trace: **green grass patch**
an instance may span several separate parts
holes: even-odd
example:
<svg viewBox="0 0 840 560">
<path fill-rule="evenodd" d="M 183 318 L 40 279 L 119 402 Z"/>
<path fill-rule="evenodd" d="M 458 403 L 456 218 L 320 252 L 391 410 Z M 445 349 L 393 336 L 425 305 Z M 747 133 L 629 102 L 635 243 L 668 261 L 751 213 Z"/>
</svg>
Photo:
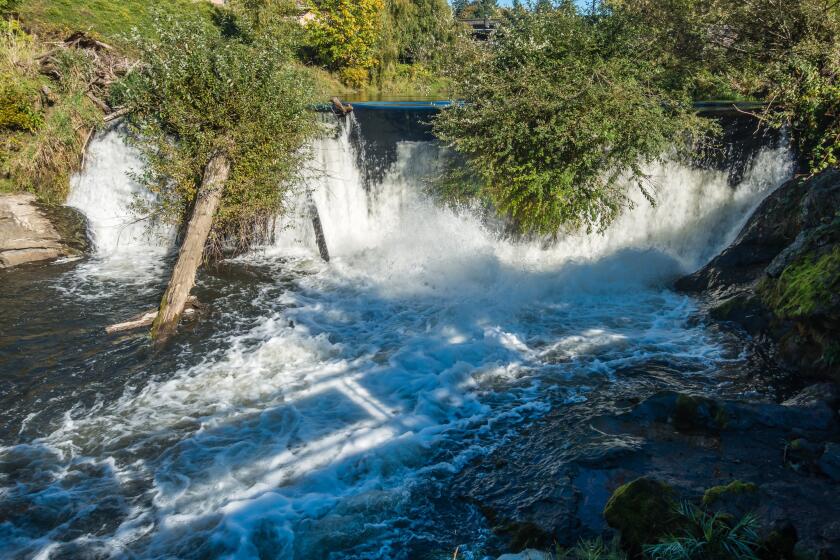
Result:
<svg viewBox="0 0 840 560">
<path fill-rule="evenodd" d="M 155 27 L 152 25 L 156 12 L 165 13 L 176 18 L 193 16 L 198 13 L 205 18 L 208 25 L 213 25 L 213 16 L 217 12 L 217 8 L 205 0 L 20 0 L 15 10 L 26 27 L 35 31 L 48 34 L 84 31 L 92 33 L 104 40 L 130 51 L 135 48 L 128 39 L 134 27 L 143 35 Z"/>
</svg>

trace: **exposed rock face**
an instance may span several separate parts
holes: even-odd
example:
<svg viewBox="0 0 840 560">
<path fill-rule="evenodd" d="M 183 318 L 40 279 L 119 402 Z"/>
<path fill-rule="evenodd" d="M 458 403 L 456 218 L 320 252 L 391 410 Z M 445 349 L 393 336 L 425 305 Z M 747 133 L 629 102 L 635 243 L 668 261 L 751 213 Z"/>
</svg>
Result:
<svg viewBox="0 0 840 560">
<path fill-rule="evenodd" d="M 74 210 L 66 207 L 55 208 L 40 206 L 32 194 L 14 194 L 12 195 L 0 195 L 0 268 L 6 268 L 28 263 L 50 260 L 66 256 L 77 255 L 87 250 L 89 246 L 84 217 Z"/>
<path fill-rule="evenodd" d="M 710 315 L 717 320 L 737 323 L 753 336 L 768 343 L 781 364 L 806 376 L 840 378 L 840 243 L 840 170 L 832 169 L 810 179 L 790 181 L 769 196 L 754 213 L 732 245 L 702 269 L 676 283 L 677 289 L 702 294 L 711 304 Z"/>
</svg>

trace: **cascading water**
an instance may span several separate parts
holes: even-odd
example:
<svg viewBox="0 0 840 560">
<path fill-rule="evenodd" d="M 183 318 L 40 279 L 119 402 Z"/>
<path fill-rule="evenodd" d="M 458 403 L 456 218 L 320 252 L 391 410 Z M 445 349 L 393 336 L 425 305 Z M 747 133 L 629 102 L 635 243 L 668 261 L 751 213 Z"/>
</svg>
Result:
<svg viewBox="0 0 840 560">
<path fill-rule="evenodd" d="M 149 201 L 150 195 L 131 177 L 143 167 L 138 153 L 126 144 L 122 131 L 117 127 L 95 137 L 88 148 L 84 169 L 72 178 L 67 204 L 85 213 L 89 222 L 89 232 L 95 247 L 95 261 L 89 266 L 83 267 L 82 274 L 126 280 L 135 280 L 160 272 L 163 258 L 172 246 L 173 230 L 163 227 L 150 231 L 147 223 L 134 212 L 135 204 Z"/>
<path fill-rule="evenodd" d="M 694 302 L 667 289 L 668 281 L 706 260 L 732 238 L 752 207 L 791 173 L 790 157 L 784 149 L 764 149 L 735 190 L 727 184 L 726 174 L 664 164 L 649 170 L 659 188 L 659 207 L 651 208 L 642 200 L 603 235 L 577 235 L 549 248 L 503 240 L 473 215 L 438 207 L 424 195 L 420 177 L 435 170 L 436 145 L 408 141 L 397 146 L 397 160 L 380 183 L 367 188 L 351 140 L 352 120 L 316 146 L 313 166 L 324 173 L 312 184 L 333 262 L 320 262 L 305 207 L 278 227 L 277 242 L 229 265 L 260 272 L 260 281 L 216 288 L 212 279 L 198 289 L 222 289 L 214 303 L 217 328 L 204 344 L 177 348 L 164 360 L 144 363 L 127 388 L 103 384 L 94 400 L 54 416 L 40 431 L 0 449 L 0 540 L 9 557 L 70 558 L 102 557 L 183 558 L 436 558 L 460 544 L 462 557 L 480 558 L 486 525 L 479 515 L 447 494 L 448 477 L 547 411 L 639 383 L 681 383 L 713 388 L 721 366 L 738 362 L 738 353 L 691 318 Z M 91 217 L 98 241 L 115 238 L 105 230 L 110 214 L 94 217 L 107 185 L 92 161 L 88 179 L 74 185 L 74 201 Z M 647 379 L 642 372 L 648 363 L 668 364 L 669 378 Z M 117 141 L 107 135 L 94 146 L 104 154 Z"/>
</svg>

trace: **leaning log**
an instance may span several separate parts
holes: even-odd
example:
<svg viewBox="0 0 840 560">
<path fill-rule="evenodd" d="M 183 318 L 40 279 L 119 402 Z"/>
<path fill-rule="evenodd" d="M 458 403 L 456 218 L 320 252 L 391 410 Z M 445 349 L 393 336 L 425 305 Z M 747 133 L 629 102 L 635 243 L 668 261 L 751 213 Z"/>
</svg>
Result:
<svg viewBox="0 0 840 560">
<path fill-rule="evenodd" d="M 230 162 L 225 154 L 217 154 L 207 164 L 201 186 L 197 194 L 192 215 L 187 228 L 185 237 L 180 249 L 179 256 L 160 306 L 158 314 L 153 323 L 151 333 L 153 340 L 163 340 L 175 333 L 191 291 L 195 282 L 196 272 L 203 259 L 204 248 L 211 229 L 214 215 L 220 203 L 226 182 L 230 172 Z"/>
<path fill-rule="evenodd" d="M 127 321 L 109 326 L 105 329 L 107 334 L 115 334 L 152 326 L 159 312 L 158 309 L 153 309 L 140 314 L 132 318 Z M 187 302 L 184 312 L 184 317 L 189 317 L 195 314 L 199 310 L 200 306 L 198 299 L 194 296 L 190 296 Z"/>
<path fill-rule="evenodd" d="M 330 256 L 323 229 L 322 224 L 317 206 L 312 198 L 310 193 L 308 197 L 308 203 L 311 220 L 317 244 L 321 258 L 326 262 L 330 262 Z"/>
</svg>

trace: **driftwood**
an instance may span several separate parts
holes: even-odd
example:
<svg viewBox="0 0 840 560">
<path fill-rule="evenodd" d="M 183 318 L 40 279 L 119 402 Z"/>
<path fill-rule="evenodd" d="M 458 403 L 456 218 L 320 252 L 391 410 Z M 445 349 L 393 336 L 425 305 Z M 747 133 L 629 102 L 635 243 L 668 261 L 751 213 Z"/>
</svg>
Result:
<svg viewBox="0 0 840 560">
<path fill-rule="evenodd" d="M 193 212 L 188 224 L 185 237 L 180 249 L 179 256 L 160 306 L 160 310 L 152 326 L 151 336 L 157 340 L 164 340 L 174 334 L 195 282 L 196 272 L 203 259 L 204 248 L 211 229 L 214 215 L 220 203 L 230 171 L 230 161 L 225 154 L 217 154 L 207 164 L 201 186 L 197 194 Z"/>
<path fill-rule="evenodd" d="M 323 230 L 322 224 L 317 206 L 312 198 L 310 193 L 308 197 L 308 203 L 311 220 L 316 239 L 317 244 L 321 258 L 326 262 L 330 262 L 330 256 Z"/>
<path fill-rule="evenodd" d="M 131 109 L 127 107 L 121 107 L 108 114 L 103 117 L 104 122 L 109 122 L 113 121 L 130 113 Z"/>
<path fill-rule="evenodd" d="M 158 309 L 152 309 L 134 317 L 125 322 L 112 325 L 106 328 L 106 333 L 113 334 L 149 327 L 153 324 L 158 314 Z M 184 313 L 184 317 L 193 317 L 202 307 L 195 296 L 192 296 L 188 299 Z"/>
<path fill-rule="evenodd" d="M 332 97 L 331 102 L 333 110 L 337 115 L 341 116 L 345 116 L 350 113 L 354 110 L 351 104 L 344 104 L 340 101 L 338 97 Z"/>
</svg>

